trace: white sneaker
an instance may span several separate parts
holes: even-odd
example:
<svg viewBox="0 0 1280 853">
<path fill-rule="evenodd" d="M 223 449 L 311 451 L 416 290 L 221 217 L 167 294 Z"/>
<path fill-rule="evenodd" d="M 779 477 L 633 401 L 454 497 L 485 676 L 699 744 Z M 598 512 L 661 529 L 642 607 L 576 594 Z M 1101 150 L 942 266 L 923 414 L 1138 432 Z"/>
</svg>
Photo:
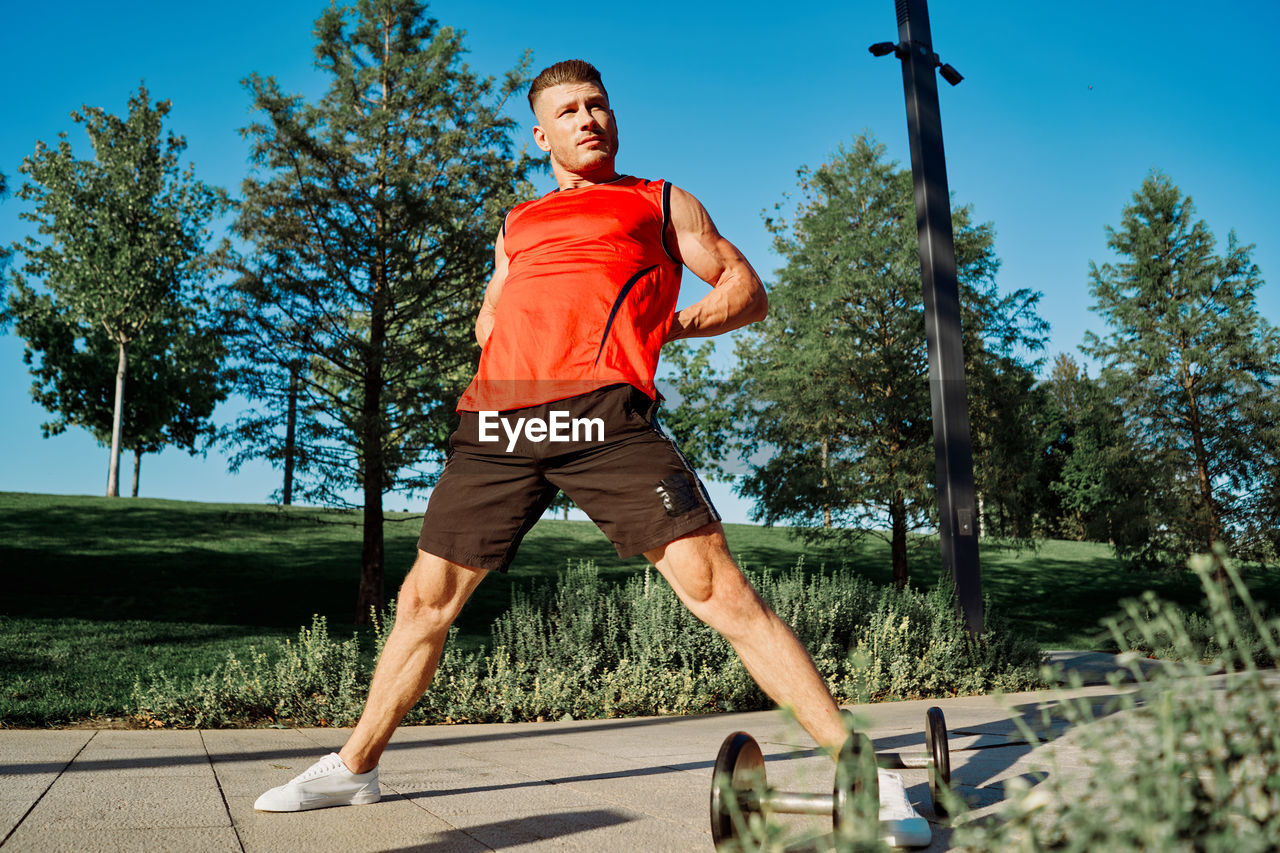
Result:
<svg viewBox="0 0 1280 853">
<path fill-rule="evenodd" d="M 273 812 L 290 812 L 343 805 L 359 805 L 375 803 L 380 800 L 377 767 L 363 774 L 352 774 L 337 753 L 331 753 L 285 785 L 273 788 L 260 796 L 254 804 L 255 810 Z"/>
<path fill-rule="evenodd" d="M 914 808 L 908 799 L 901 774 L 878 770 L 880 808 L 879 815 L 882 837 L 886 844 L 895 847 L 922 847 L 931 843 L 931 826 Z"/>
</svg>

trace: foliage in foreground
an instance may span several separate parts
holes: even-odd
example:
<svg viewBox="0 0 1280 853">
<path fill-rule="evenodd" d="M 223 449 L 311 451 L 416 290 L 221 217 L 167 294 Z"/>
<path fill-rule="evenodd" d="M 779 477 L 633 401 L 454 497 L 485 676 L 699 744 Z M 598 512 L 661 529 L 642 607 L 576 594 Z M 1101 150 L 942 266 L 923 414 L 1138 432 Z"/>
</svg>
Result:
<svg viewBox="0 0 1280 853">
<path fill-rule="evenodd" d="M 1160 603 L 1128 603 L 1124 616 L 1110 625 L 1117 639 L 1138 633 L 1149 646 L 1170 645 L 1186 663 L 1171 663 L 1145 675 L 1134 661 L 1132 669 L 1140 690 L 1120 695 L 1099 713 L 1087 696 L 1056 709 L 1076 728 L 1069 734 L 1086 759 L 1082 767 L 1064 768 L 1051 761 L 1048 776 L 1036 786 L 1010 784 L 1010 800 L 999 822 L 960 824 L 951 840 L 954 849 L 1021 851 L 1229 850 L 1237 852 L 1273 850 L 1280 835 L 1280 689 L 1256 665 L 1259 642 L 1271 667 L 1280 664 L 1280 620 L 1265 620 L 1234 568 L 1219 556 L 1191 561 L 1205 589 L 1224 676 L 1211 678 L 1198 664 L 1197 627 L 1187 625 L 1180 610 Z M 1238 600 L 1210 577 L 1215 567 L 1222 567 Z"/>
<path fill-rule="evenodd" d="M 770 707 L 726 642 L 688 613 L 664 582 L 653 582 L 648 573 L 616 586 L 601 579 L 594 564 L 582 563 L 563 572 L 557 582 L 514 597 L 511 608 L 496 620 L 488 652 L 445 651 L 432 688 L 409 713 L 407 722 L 489 722 L 757 710 Z M 996 613 L 988 618 L 989 631 L 979 641 L 970 638 L 956 609 L 953 591 L 945 584 L 927 592 L 877 587 L 846 569 L 806 577 L 802 565 L 781 574 L 750 575 L 752 582 L 805 643 L 838 700 L 859 702 L 958 695 L 1039 687 L 1040 654 L 1033 644 L 1011 636 Z M 370 674 L 361 664 L 357 638 L 341 642 L 330 638 L 325 621 L 318 617 L 296 639 L 271 650 L 254 650 L 243 660 L 233 655 L 212 672 L 183 683 L 161 672 L 133 689 L 137 716 L 151 725 L 206 727 L 280 721 L 298 725 L 352 725 L 363 704 Z M 393 609 L 375 626 L 379 649 L 393 617 Z"/>
</svg>

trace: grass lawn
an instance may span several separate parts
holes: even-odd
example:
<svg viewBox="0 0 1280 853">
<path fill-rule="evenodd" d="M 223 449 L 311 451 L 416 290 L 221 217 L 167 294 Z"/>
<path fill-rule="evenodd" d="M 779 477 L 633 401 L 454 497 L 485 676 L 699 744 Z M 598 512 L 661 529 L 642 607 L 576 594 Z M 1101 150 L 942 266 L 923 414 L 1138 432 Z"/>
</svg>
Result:
<svg viewBox="0 0 1280 853">
<path fill-rule="evenodd" d="M 205 671 L 234 651 L 293 635 L 317 613 L 327 617 L 332 634 L 343 636 L 354 630 L 354 605 L 360 565 L 359 514 L 318 509 L 0 492 L 0 725 L 45 725 L 126 713 L 133 680 L 155 665 L 177 675 Z M 1044 648 L 1100 648 L 1098 619 L 1115 611 L 1117 602 L 1151 587 L 1168 599 L 1195 606 L 1200 591 L 1193 575 L 1135 575 L 1120 568 L 1105 545 L 1049 541 L 1033 552 L 983 545 L 983 588 L 995 607 Z M 510 574 L 487 578 L 459 619 L 459 642 L 470 648 L 487 642 L 491 619 L 508 606 L 513 588 L 552 578 L 570 561 L 594 560 L 604 575 L 621 579 L 645 568 L 643 557 L 621 562 L 610 544 L 590 522 L 541 521 L 528 535 Z M 887 545 L 872 537 L 851 548 L 806 545 L 782 528 L 727 525 L 730 548 L 745 567 L 759 571 L 790 569 L 803 554 L 808 571 L 844 564 L 880 583 L 891 579 Z M 413 559 L 420 517 L 392 514 L 386 526 L 387 590 L 393 594 Z M 914 557 L 912 583 L 927 587 L 938 580 L 938 551 L 926 541 Z M 1280 571 L 1273 569 L 1249 575 L 1262 600 L 1280 601 Z"/>
</svg>

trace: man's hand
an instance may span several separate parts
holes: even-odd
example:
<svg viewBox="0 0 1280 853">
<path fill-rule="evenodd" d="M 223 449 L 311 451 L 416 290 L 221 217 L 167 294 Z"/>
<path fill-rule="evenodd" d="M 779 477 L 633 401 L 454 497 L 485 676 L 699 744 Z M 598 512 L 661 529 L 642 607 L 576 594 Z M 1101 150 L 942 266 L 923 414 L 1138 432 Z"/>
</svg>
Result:
<svg viewBox="0 0 1280 853">
<path fill-rule="evenodd" d="M 501 228 L 495 240 L 495 262 L 494 272 L 487 286 L 481 307 L 476 320 L 475 335 L 479 345 L 483 349 L 493 329 L 497 306 L 508 270 L 508 261 L 505 253 L 503 232 Z"/>
<path fill-rule="evenodd" d="M 676 249 L 678 257 L 690 270 L 712 286 L 712 291 L 696 303 L 676 313 L 666 340 L 671 341 L 683 338 L 715 336 L 763 319 L 767 313 L 768 299 L 761 280 L 740 251 L 719 233 L 702 204 L 689 193 L 673 185 L 670 194 L 670 222 L 665 238 L 668 246 Z"/>
</svg>

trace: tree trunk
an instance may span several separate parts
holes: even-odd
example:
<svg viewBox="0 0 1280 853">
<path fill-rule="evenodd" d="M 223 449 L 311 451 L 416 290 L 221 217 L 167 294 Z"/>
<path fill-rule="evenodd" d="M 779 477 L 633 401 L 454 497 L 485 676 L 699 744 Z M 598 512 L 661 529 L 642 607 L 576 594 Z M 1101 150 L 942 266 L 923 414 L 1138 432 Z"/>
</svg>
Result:
<svg viewBox="0 0 1280 853">
<path fill-rule="evenodd" d="M 369 343 L 364 360 L 364 373 L 360 449 L 363 461 L 363 534 L 361 578 L 358 595 L 355 622 L 359 625 L 370 624 L 370 609 L 380 610 L 385 606 L 383 512 L 382 501 L 385 472 L 381 402 L 385 351 L 387 314 L 390 308 L 388 272 L 385 246 L 369 270 L 372 288 L 369 306 Z M 379 176 L 377 198 L 380 203 L 387 193 L 386 160 L 387 155 L 385 135 L 378 154 Z M 389 92 L 386 63 L 389 57 L 389 21 L 384 19 L 384 37 L 382 73 L 382 103 L 386 104 Z M 380 208 L 376 215 L 375 236 L 380 240 L 387 232 L 386 213 Z"/>
<path fill-rule="evenodd" d="M 285 507 L 291 505 L 293 484 L 296 434 L 296 414 L 300 366 L 296 360 L 290 362 L 290 381 L 288 401 L 284 469 L 283 498 L 282 502 Z"/>
<path fill-rule="evenodd" d="M 384 351 L 386 336 L 386 315 L 389 308 L 385 265 L 380 264 L 372 271 L 373 289 L 371 302 L 369 347 L 366 353 L 361 420 L 361 451 L 363 459 L 363 534 L 361 578 L 356 609 L 356 625 L 370 624 L 370 609 L 382 610 L 385 605 L 384 579 L 383 486 L 386 474 L 385 469 L 381 403 Z"/>
<path fill-rule="evenodd" d="M 1188 379 L 1183 382 L 1190 402 L 1190 423 L 1197 478 L 1202 506 L 1207 522 L 1203 535 L 1207 553 L 1213 553 L 1214 546 L 1221 537 L 1221 520 L 1213 490 L 1213 486 L 1208 467 L 1208 454 L 1204 441 L 1204 432 L 1195 395 Z M 1225 568 L 1219 560 L 1213 578 L 1225 587 L 1227 580 Z"/>
<path fill-rule="evenodd" d="M 889 510 L 891 525 L 891 547 L 893 578 L 893 582 L 896 589 L 901 590 L 906 587 L 908 578 L 907 551 L 907 524 L 905 500 L 901 492 L 897 492 L 890 501 Z"/>
<path fill-rule="evenodd" d="M 828 439 L 824 437 L 821 443 L 821 452 L 822 478 L 821 485 L 823 489 L 825 499 L 825 491 L 828 486 L 828 480 L 827 476 L 829 447 Z M 823 509 L 824 528 L 829 529 L 832 527 L 830 505 L 824 498 Z"/>
<path fill-rule="evenodd" d="M 385 342 L 384 290 L 375 285 L 375 309 L 371 315 L 370 344 L 366 365 L 362 413 L 363 489 L 363 527 L 362 568 L 356 612 L 356 625 L 370 623 L 370 608 L 381 610 L 385 605 L 384 588 L 383 483 L 385 478 L 381 406 L 383 346 Z"/>
<path fill-rule="evenodd" d="M 371 624 L 371 609 L 382 610 L 385 605 L 384 578 L 384 550 L 382 494 L 380 485 L 381 475 L 379 471 L 377 482 L 366 479 L 364 489 L 362 563 L 355 622 L 359 625 Z M 371 477 L 373 466 L 366 464 L 365 477 Z"/>
<path fill-rule="evenodd" d="M 116 379 L 112 437 L 107 497 L 119 497 L 119 473 L 121 446 L 122 422 L 127 364 L 126 345 L 122 341 L 119 345 L 119 352 Z"/>
<path fill-rule="evenodd" d="M 142 456 L 142 452 L 140 448 L 134 448 L 135 457 L 133 473 L 132 488 L 132 497 L 137 499 L 139 490 L 140 466 Z"/>
</svg>

